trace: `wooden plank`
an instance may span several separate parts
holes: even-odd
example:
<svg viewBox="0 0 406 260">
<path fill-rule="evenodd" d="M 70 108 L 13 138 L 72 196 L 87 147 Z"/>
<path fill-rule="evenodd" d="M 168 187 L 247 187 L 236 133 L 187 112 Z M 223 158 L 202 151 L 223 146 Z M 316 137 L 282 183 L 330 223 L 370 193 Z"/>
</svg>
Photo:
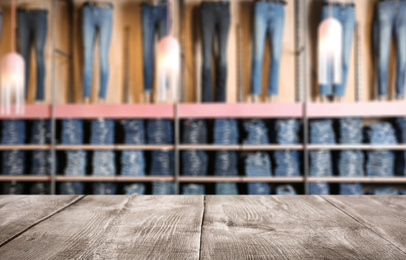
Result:
<svg viewBox="0 0 406 260">
<path fill-rule="evenodd" d="M 358 221 L 389 241 L 404 252 L 406 256 L 406 196 L 325 196 L 324 198 L 328 201 L 333 204 Z"/>
<path fill-rule="evenodd" d="M 65 207 L 79 198 L 79 196 L 10 196 L 10 199 L 3 195 L 0 199 L 0 214 L 1 218 L 0 225 L 0 246 L 27 229 L 28 228 Z M 5 259 L 1 257 L 0 258 Z"/>
<path fill-rule="evenodd" d="M 199 259 L 200 236 L 203 212 L 203 196 L 87 196 L 79 202 L 49 219 L 34 227 L 21 236 L 0 248 L 0 259 L 6 259 L 157 259 Z"/>
<path fill-rule="evenodd" d="M 406 255 L 396 247 L 318 196 L 206 196 L 205 206 L 204 223 L 202 231 L 202 244 L 201 259 L 405 259 Z"/>
</svg>

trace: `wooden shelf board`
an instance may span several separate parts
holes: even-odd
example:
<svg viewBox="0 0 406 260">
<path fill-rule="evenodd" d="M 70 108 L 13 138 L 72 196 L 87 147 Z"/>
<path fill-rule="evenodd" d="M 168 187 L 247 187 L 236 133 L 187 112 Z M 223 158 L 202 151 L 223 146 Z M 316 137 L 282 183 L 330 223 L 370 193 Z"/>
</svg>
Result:
<svg viewBox="0 0 406 260">
<path fill-rule="evenodd" d="M 366 183 L 406 183 L 406 177 L 309 177 L 308 180 L 310 182 L 319 182 L 340 183 L 351 183 L 355 182 Z"/>
<path fill-rule="evenodd" d="M 141 182 L 162 181 L 175 181 L 175 177 L 173 176 L 69 176 L 57 175 L 56 177 L 56 181 L 73 181 L 94 182 L 103 182 L 107 181 L 116 182 Z"/>
<path fill-rule="evenodd" d="M 51 176 L 44 176 L 26 175 L 15 176 L 7 175 L 0 175 L 0 181 L 4 182 L 5 181 L 28 181 L 51 181 Z"/>
<path fill-rule="evenodd" d="M 26 144 L 28 145 L 23 144 L 25 145 L 0 145 L 0 150 L 51 150 L 52 146 L 50 145 L 34 145 Z"/>
</svg>

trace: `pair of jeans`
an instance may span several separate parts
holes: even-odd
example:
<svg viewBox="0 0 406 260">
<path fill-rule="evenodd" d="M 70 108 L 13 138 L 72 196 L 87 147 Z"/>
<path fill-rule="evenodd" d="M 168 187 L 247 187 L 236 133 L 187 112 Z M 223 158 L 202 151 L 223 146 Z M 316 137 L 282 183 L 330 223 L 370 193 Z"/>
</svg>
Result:
<svg viewBox="0 0 406 260">
<path fill-rule="evenodd" d="M 345 184 L 340 184 L 340 188 L 339 186 L 340 191 L 340 195 L 362 195 L 364 194 L 363 189 L 363 187 L 361 183 L 347 183 Z"/>
<path fill-rule="evenodd" d="M 3 120 L 2 123 L 2 128 L 1 143 L 4 145 L 20 145 L 25 143 L 26 135 L 25 136 L 26 126 L 26 122 L 23 120 Z M 17 150 L 7 150 L 2 152 L 2 175 L 24 175 L 25 156 L 25 152 Z M 24 191 L 24 184 L 20 182 L 3 182 L 2 185 L 3 186 L 2 191 L 3 194 L 22 194 Z"/>
<path fill-rule="evenodd" d="M 297 193 L 293 186 L 291 185 L 280 185 L 276 187 L 276 195 L 297 195 Z"/>
<path fill-rule="evenodd" d="M 349 61 L 353 39 L 354 31 L 356 23 L 355 4 L 351 3 L 346 4 L 334 3 L 331 9 L 331 13 L 332 17 L 338 20 L 342 26 L 342 51 L 341 49 L 342 57 L 342 74 L 342 79 L 340 84 L 334 84 L 334 90 L 332 84 L 321 84 L 319 87 L 319 95 L 330 95 L 334 94 L 335 96 L 342 97 L 345 95 L 346 86 L 348 74 Z M 329 2 L 325 1 L 322 9 L 321 20 L 327 19 L 330 15 Z"/>
<path fill-rule="evenodd" d="M 298 144 L 300 141 L 299 133 L 301 125 L 300 126 L 300 121 L 296 119 L 276 119 L 278 120 L 274 120 L 272 125 L 274 129 L 272 129 L 275 133 L 276 134 L 274 138 L 276 140 L 272 140 L 279 144 Z"/>
<path fill-rule="evenodd" d="M 98 150 L 93 151 L 92 166 L 92 176 L 114 176 L 116 171 L 115 164 L 115 155 L 114 151 Z M 108 119 L 101 119 L 99 120 L 92 121 L 91 128 L 91 144 L 96 145 L 110 144 L 114 144 L 114 120 Z M 105 194 L 115 194 L 116 190 L 116 184 L 112 182 L 100 182 L 98 183 L 93 183 L 93 193 L 102 195 Z"/>
<path fill-rule="evenodd" d="M 52 170 L 52 163 L 53 159 L 50 151 L 41 150 L 37 150 L 32 152 L 32 158 L 31 175 L 50 175 Z M 38 120 L 33 121 L 30 144 L 38 144 L 42 145 L 51 143 L 51 130 L 51 121 L 42 119 Z M 49 194 L 49 186 L 47 182 L 36 182 L 31 185 L 30 190 L 30 194 Z"/>
<path fill-rule="evenodd" d="M 205 195 L 205 189 L 204 185 L 198 184 L 185 184 L 187 185 L 183 185 L 182 190 L 182 194 L 185 195 Z"/>
<path fill-rule="evenodd" d="M 230 6 L 229 2 L 222 1 L 216 2 L 203 1 L 200 6 L 200 20 L 202 43 L 202 54 L 203 58 L 202 71 L 202 102 L 213 102 L 212 75 L 212 59 L 214 35 L 217 29 L 218 49 L 219 51 L 216 63 L 216 74 L 215 97 L 215 101 L 220 102 L 225 102 L 226 100 L 227 63 L 227 47 L 231 16 L 230 11 Z"/>
<path fill-rule="evenodd" d="M 19 49 L 25 61 L 25 97 L 27 98 L 31 64 L 30 65 L 31 51 L 31 44 L 34 46 L 36 55 L 37 82 L 36 83 L 36 100 L 44 100 L 45 70 L 44 52 L 48 28 L 48 19 L 47 21 L 48 11 L 40 9 L 38 10 L 25 9 L 19 8 L 17 16 L 18 27 L 17 29 Z"/>
<path fill-rule="evenodd" d="M 127 151 L 123 151 L 121 155 L 121 176 L 145 176 L 145 160 L 143 151 L 132 150 Z M 138 119 L 131 119 L 127 120 L 124 120 L 122 124 L 123 124 L 125 134 L 124 143 L 129 145 L 130 144 L 145 144 L 145 133 L 144 120 Z M 143 195 L 145 192 L 145 187 L 144 183 L 132 183 L 124 185 L 124 193 L 128 195 Z"/>
<path fill-rule="evenodd" d="M 269 73 L 268 72 L 269 77 L 267 91 L 267 95 L 277 95 L 278 93 L 280 59 L 282 46 L 283 32 L 284 28 L 285 12 L 283 4 L 278 2 L 255 2 L 253 12 L 253 50 L 251 82 L 251 94 L 257 95 L 261 93 L 262 68 L 266 36 L 268 33 L 270 40 L 271 58 L 270 62 Z"/>
<path fill-rule="evenodd" d="M 395 156 L 394 152 L 390 151 L 368 151 L 367 154 L 367 159 L 366 170 L 367 176 L 372 177 L 393 177 L 394 175 L 394 170 Z"/>
<path fill-rule="evenodd" d="M 246 176 L 253 177 L 270 177 L 272 169 L 271 168 L 271 164 L 270 159 L 267 153 L 263 152 L 258 152 L 256 153 L 249 153 L 245 160 L 245 170 Z M 248 183 L 248 194 L 253 195 L 270 195 L 270 188 L 268 183 L 252 182 L 254 183 Z"/>
<path fill-rule="evenodd" d="M 215 165 L 214 176 L 238 176 L 237 161 L 237 153 L 233 151 L 218 151 L 215 155 Z M 221 195 L 234 195 L 238 194 L 238 189 L 236 183 L 226 182 L 228 183 L 216 183 L 215 188 L 216 194 Z"/>
<path fill-rule="evenodd" d="M 361 144 L 363 140 L 362 123 L 362 119 L 360 118 L 340 118 L 342 119 L 338 119 L 338 142 L 341 144 Z"/>
<path fill-rule="evenodd" d="M 100 87 L 99 92 L 99 97 L 105 99 L 106 97 L 109 74 L 109 52 L 112 32 L 113 12 L 113 6 L 110 2 L 104 7 L 88 5 L 86 1 L 83 7 L 82 12 L 82 34 L 84 53 L 83 85 L 83 94 L 86 98 L 90 97 L 93 72 L 93 57 L 96 35 L 98 35 L 99 51 Z"/>
<path fill-rule="evenodd" d="M 275 166 L 274 172 L 276 177 L 297 177 L 301 175 L 300 170 L 301 160 L 302 156 L 300 151 L 288 150 L 282 150 L 274 152 Z"/>
<path fill-rule="evenodd" d="M 365 128 L 365 137 L 367 141 L 371 144 L 376 145 L 388 145 L 397 144 L 396 132 L 392 124 L 388 122 L 381 122 L 383 123 L 378 123 L 370 125 L 369 126 Z"/>
<path fill-rule="evenodd" d="M 155 6 L 147 3 L 143 3 L 141 13 L 142 20 L 143 52 L 143 60 L 144 92 L 151 92 L 153 87 L 154 68 L 155 50 L 154 39 L 155 31 L 157 28 L 159 40 L 166 35 L 168 27 L 167 22 L 167 3 L 161 3 Z"/>
<path fill-rule="evenodd" d="M 153 120 L 148 120 L 147 123 L 147 140 L 148 144 L 169 144 L 173 143 L 173 132 L 172 123 L 170 120 L 166 119 L 155 119 Z"/>
<path fill-rule="evenodd" d="M 69 145 L 78 145 L 83 144 L 83 139 L 84 135 L 83 130 L 83 125 L 84 121 L 77 119 L 64 119 L 62 122 L 62 131 L 61 140 L 62 144 Z M 69 176 L 85 176 L 86 161 L 87 153 L 82 150 L 76 150 L 72 151 L 66 151 L 66 165 L 64 169 L 64 175 Z M 79 195 L 84 193 L 84 184 L 81 182 L 63 182 L 59 184 L 60 194 L 71 195 Z"/>
<path fill-rule="evenodd" d="M 238 144 L 239 136 L 237 121 L 234 119 L 215 119 L 214 124 L 214 143 L 215 145 L 222 144 Z"/>
<path fill-rule="evenodd" d="M 207 127 L 206 120 L 202 119 L 187 119 L 183 121 L 183 134 L 182 143 L 185 144 L 206 144 L 207 142 Z"/>
<path fill-rule="evenodd" d="M 251 119 L 249 120 L 245 120 L 243 124 L 246 133 L 246 137 L 243 142 L 245 144 L 258 145 L 262 145 L 269 144 L 268 130 L 263 120 L 257 119 Z"/>
<path fill-rule="evenodd" d="M 375 187 L 377 188 L 373 188 L 369 190 L 368 190 L 367 194 L 374 195 L 399 195 L 399 194 L 398 190 L 393 187 Z"/>
<path fill-rule="evenodd" d="M 406 1 L 402 0 L 403 1 L 377 1 L 375 8 L 375 15 L 373 25 L 373 39 L 375 47 L 378 82 L 378 97 L 386 97 L 387 93 L 388 67 L 390 49 L 392 33 L 394 33 L 397 59 L 396 92 L 397 97 L 404 97 L 404 92 L 406 73 L 406 18 L 404 14 L 406 13 Z"/>
</svg>

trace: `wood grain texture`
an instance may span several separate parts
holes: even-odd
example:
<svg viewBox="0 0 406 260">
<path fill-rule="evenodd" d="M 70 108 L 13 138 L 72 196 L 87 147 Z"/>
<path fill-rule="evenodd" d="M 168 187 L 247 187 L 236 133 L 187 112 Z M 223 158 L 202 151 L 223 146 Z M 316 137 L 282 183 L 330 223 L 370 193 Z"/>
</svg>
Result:
<svg viewBox="0 0 406 260">
<path fill-rule="evenodd" d="M 393 244 L 405 253 L 405 259 L 406 257 L 406 196 L 323 196 L 323 198 L 338 207 L 346 213 L 384 238 Z"/>
<path fill-rule="evenodd" d="M 202 230 L 202 244 L 201 259 L 405 259 L 406 255 L 400 250 L 368 228 L 353 219 L 320 197 L 314 196 L 206 196 L 205 205 L 204 224 Z"/>
<path fill-rule="evenodd" d="M 79 202 L 49 219 L 34 227 L 16 239 L 0 248 L 0 259 L 6 259 L 157 259 L 199 259 L 201 222 L 203 213 L 203 196 L 87 196 Z"/>
<path fill-rule="evenodd" d="M 0 199 L 0 245 L 17 235 L 26 229 L 40 221 L 44 218 L 56 212 L 67 205 L 76 200 L 79 196 L 1 196 Z M 0 257 L 2 259 L 6 259 L 1 257 Z"/>
</svg>

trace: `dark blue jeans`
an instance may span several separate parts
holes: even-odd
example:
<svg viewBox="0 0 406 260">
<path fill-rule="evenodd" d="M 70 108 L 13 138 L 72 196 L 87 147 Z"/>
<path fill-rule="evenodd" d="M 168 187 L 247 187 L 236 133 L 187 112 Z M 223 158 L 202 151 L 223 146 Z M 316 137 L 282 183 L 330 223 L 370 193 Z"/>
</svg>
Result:
<svg viewBox="0 0 406 260">
<path fill-rule="evenodd" d="M 219 1 L 221 2 L 202 2 L 200 8 L 200 21 L 202 40 L 202 54 L 203 58 L 202 73 L 202 102 L 213 102 L 212 75 L 212 59 L 214 35 L 217 28 L 218 34 L 218 41 L 219 55 L 217 59 L 216 71 L 215 101 L 220 102 L 225 102 L 226 100 L 227 61 L 227 46 L 230 23 L 230 7 L 229 2 Z"/>
<path fill-rule="evenodd" d="M 20 145 L 25 143 L 25 137 L 26 122 L 23 120 L 3 120 L 2 123 L 2 128 L 1 143 L 4 145 Z M 24 175 L 25 156 L 25 152 L 17 150 L 8 150 L 2 152 L 2 175 Z M 24 184 L 20 182 L 14 182 L 6 182 L 2 183 L 2 194 L 22 194 L 24 191 Z"/>
<path fill-rule="evenodd" d="M 23 9 L 19 8 L 17 18 L 18 22 L 18 26 L 17 30 L 18 36 L 19 49 L 25 61 L 25 73 L 26 77 L 25 82 L 25 97 L 27 97 L 31 63 L 30 65 L 31 49 L 31 44 L 34 45 L 36 56 L 37 79 L 36 86 L 36 100 L 44 100 L 44 85 L 45 73 L 44 50 L 47 36 L 48 24 L 47 17 L 48 13 L 47 10 L 37 10 Z"/>
<path fill-rule="evenodd" d="M 123 151 L 121 155 L 121 176 L 145 176 L 145 160 L 143 151 L 133 150 Z M 124 144 L 145 144 L 145 133 L 144 120 L 136 119 L 129 119 L 123 121 L 123 125 L 125 134 Z M 124 193 L 128 195 L 143 195 L 145 192 L 145 187 L 144 183 L 133 183 L 124 185 Z"/>
<path fill-rule="evenodd" d="M 267 153 L 261 152 L 255 153 L 249 153 L 245 160 L 245 170 L 246 176 L 253 177 L 271 177 L 271 164 L 270 159 Z M 248 194 L 253 195 L 270 195 L 270 188 L 268 183 L 260 183 L 248 183 Z"/>
<path fill-rule="evenodd" d="M 73 119 L 66 119 L 62 121 L 62 134 L 61 138 L 62 144 L 69 145 L 76 145 L 83 144 L 83 120 Z M 85 168 L 86 170 L 86 159 L 87 155 L 86 151 L 80 150 L 73 151 L 66 151 L 66 165 L 64 169 L 64 175 L 69 176 L 86 176 Z M 81 182 L 63 182 L 59 184 L 60 194 L 71 195 L 79 195 L 84 193 L 84 184 Z"/>
<path fill-rule="evenodd" d="M 154 40 L 155 30 L 158 29 L 158 35 L 159 39 L 163 37 L 167 34 L 167 4 L 160 4 L 155 6 L 147 3 L 143 3 L 142 6 L 141 17 L 142 15 L 143 56 L 144 88 L 144 92 L 151 92 L 153 87 L 154 67 L 154 61 L 155 57 L 154 50 L 155 49 Z"/>
<path fill-rule="evenodd" d="M 376 57 L 378 81 L 378 97 L 386 97 L 387 93 L 388 66 L 390 49 L 392 33 L 394 33 L 396 50 L 397 62 L 396 91 L 397 97 L 404 97 L 406 72 L 406 16 L 404 15 L 406 12 L 406 1 L 377 1 L 375 8 L 375 14 L 373 26 L 373 33 Z"/>
<path fill-rule="evenodd" d="M 92 175 L 95 176 L 114 176 L 116 171 L 115 162 L 115 156 L 114 151 L 98 150 L 93 151 L 92 170 L 93 168 Z M 97 145 L 108 144 L 114 144 L 114 120 L 108 119 L 103 120 L 98 120 L 92 121 L 91 132 L 91 144 Z M 102 182 L 98 183 L 93 183 L 93 193 L 102 195 L 105 194 L 115 194 L 116 190 L 116 184 L 111 182 Z"/>
<path fill-rule="evenodd" d="M 93 73 L 93 57 L 96 34 L 99 38 L 99 55 L 100 81 L 99 98 L 105 99 L 106 97 L 109 74 L 109 51 L 112 31 L 113 13 L 113 6 L 111 3 L 108 7 L 84 6 L 82 12 L 82 34 L 84 53 L 83 87 L 83 95 L 87 98 L 90 96 Z"/>
<path fill-rule="evenodd" d="M 32 152 L 32 156 L 31 160 L 32 162 L 31 171 L 31 175 L 50 175 L 52 170 L 52 155 L 50 151 L 41 150 L 37 150 Z M 51 124 L 50 120 L 40 119 L 42 120 L 35 120 L 32 126 L 31 137 L 30 144 L 51 144 Z M 30 190 L 30 194 L 49 194 L 49 186 L 47 182 L 37 182 L 31 184 Z"/>
<path fill-rule="evenodd" d="M 332 84 L 321 84 L 319 87 L 319 91 L 320 95 L 330 95 L 334 94 L 335 96 L 342 97 L 345 95 L 346 84 L 347 80 L 349 63 L 350 55 L 356 21 L 355 12 L 355 6 L 351 4 L 339 6 L 332 5 L 332 16 L 339 21 L 342 26 L 342 80 L 340 84 L 334 85 L 334 90 Z M 324 2 L 324 5 L 322 11 L 321 20 L 328 18 L 330 14 L 329 11 L 328 2 Z"/>
<path fill-rule="evenodd" d="M 277 95 L 278 93 L 279 71 L 280 59 L 283 35 L 285 11 L 282 3 L 272 2 L 254 2 L 253 17 L 253 48 L 252 63 L 251 86 L 251 93 L 257 95 L 261 92 L 262 71 L 262 67 L 264 52 L 265 41 L 268 33 L 270 39 L 271 59 L 269 70 L 269 78 L 267 90 L 267 95 Z"/>
</svg>

